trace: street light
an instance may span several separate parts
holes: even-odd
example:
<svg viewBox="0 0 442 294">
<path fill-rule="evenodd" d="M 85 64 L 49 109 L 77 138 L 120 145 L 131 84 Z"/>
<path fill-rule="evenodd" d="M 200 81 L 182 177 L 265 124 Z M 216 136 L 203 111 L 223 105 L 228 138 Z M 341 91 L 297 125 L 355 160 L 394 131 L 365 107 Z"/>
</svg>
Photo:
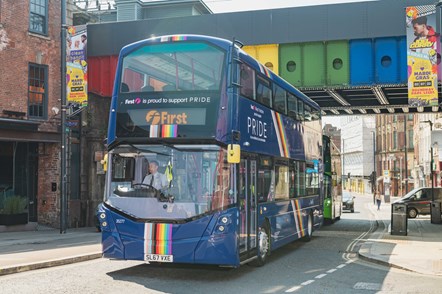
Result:
<svg viewBox="0 0 442 294">
<path fill-rule="evenodd" d="M 402 156 L 398 159 L 400 159 L 400 172 L 399 179 L 400 195 L 398 196 L 402 196 L 403 192 L 402 185 L 402 158 L 403 160 Z"/>
<path fill-rule="evenodd" d="M 61 172 L 60 199 L 60 234 L 66 233 L 67 223 L 67 167 L 66 160 L 67 162 L 66 133 L 66 99 L 67 101 L 66 92 L 66 0 L 62 0 L 61 3 L 61 112 Z"/>
<path fill-rule="evenodd" d="M 432 200 L 430 212 L 431 216 L 431 223 L 437 223 L 434 214 L 432 210 L 433 210 L 433 205 L 435 205 L 434 200 L 434 184 L 433 165 L 433 160 L 434 162 L 433 155 L 433 145 L 431 142 L 432 130 L 433 122 L 429 120 L 425 120 L 427 121 L 421 121 L 421 123 L 428 123 L 430 127 L 430 166 L 431 186 L 431 194 Z"/>
<path fill-rule="evenodd" d="M 431 188 L 432 202 L 434 202 L 434 189 L 433 172 L 433 147 L 431 143 L 430 146 L 430 169 L 431 183 L 432 187 Z M 430 120 L 425 120 L 427 121 L 422 121 L 419 123 L 428 123 L 430 127 L 430 139 L 432 134 L 432 130 L 433 122 Z"/>
<path fill-rule="evenodd" d="M 376 176 L 377 172 L 376 167 L 376 146 L 375 131 L 371 131 L 372 135 L 373 143 L 373 174 L 372 172 L 373 178 L 372 191 L 375 192 L 376 188 Z"/>
</svg>

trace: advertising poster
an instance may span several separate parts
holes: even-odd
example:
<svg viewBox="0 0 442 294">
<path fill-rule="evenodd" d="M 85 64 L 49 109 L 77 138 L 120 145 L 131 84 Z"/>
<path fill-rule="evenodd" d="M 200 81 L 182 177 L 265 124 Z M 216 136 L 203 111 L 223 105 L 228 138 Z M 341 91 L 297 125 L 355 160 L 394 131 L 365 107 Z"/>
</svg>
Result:
<svg viewBox="0 0 442 294">
<path fill-rule="evenodd" d="M 82 107 L 87 106 L 88 101 L 87 92 L 87 34 L 86 25 L 80 26 L 72 26 L 67 29 L 66 63 L 67 61 L 66 72 L 67 94 L 66 96 L 68 104 L 75 107 Z"/>
<path fill-rule="evenodd" d="M 440 60 L 439 34 L 436 30 L 436 9 L 434 5 L 426 5 L 422 6 L 406 7 L 407 52 L 408 84 L 408 98 L 410 106 L 438 106 L 438 71 Z"/>
</svg>

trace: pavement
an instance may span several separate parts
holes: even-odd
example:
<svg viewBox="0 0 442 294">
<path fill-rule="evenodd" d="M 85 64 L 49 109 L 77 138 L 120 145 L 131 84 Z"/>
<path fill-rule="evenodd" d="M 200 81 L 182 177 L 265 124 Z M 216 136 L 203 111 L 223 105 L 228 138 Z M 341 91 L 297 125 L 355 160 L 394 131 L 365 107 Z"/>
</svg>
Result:
<svg viewBox="0 0 442 294">
<path fill-rule="evenodd" d="M 358 253 L 360 258 L 384 265 L 422 274 L 442 276 L 442 224 L 432 224 L 430 216 L 419 216 L 414 219 L 408 219 L 406 235 L 397 235 L 402 232 L 396 227 L 393 229 L 394 235 L 391 234 L 391 219 L 392 215 L 391 204 L 397 198 L 392 196 L 391 203 L 385 203 L 383 202 L 379 211 L 375 205 L 370 203 L 367 207 L 372 213 L 377 224 L 377 228 L 362 244 Z M 397 218 L 395 223 L 400 223 Z"/>
<path fill-rule="evenodd" d="M 372 233 L 365 239 L 361 241 L 362 245 L 359 250 L 359 255 L 362 259 L 396 268 L 428 275 L 435 275 L 442 276 L 442 224 L 431 224 L 429 216 L 422 216 L 415 219 L 408 219 L 408 226 L 407 235 L 391 235 L 390 223 L 391 215 L 391 203 L 382 203 L 379 212 L 376 206 L 370 203 L 363 209 L 369 209 L 376 225 Z M 0 276 L 32 270 L 68 264 L 101 258 L 101 234 L 92 227 L 88 228 L 68 229 L 65 234 L 60 234 L 59 230 L 36 225 L 34 230 L 13 232 L 12 230 L 0 232 Z"/>
</svg>

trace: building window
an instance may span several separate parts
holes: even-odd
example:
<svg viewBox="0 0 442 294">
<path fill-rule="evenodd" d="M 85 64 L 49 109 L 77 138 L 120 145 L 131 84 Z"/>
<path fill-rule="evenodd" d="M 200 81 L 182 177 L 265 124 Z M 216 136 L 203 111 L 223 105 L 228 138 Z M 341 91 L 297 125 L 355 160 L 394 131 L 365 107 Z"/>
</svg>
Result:
<svg viewBox="0 0 442 294">
<path fill-rule="evenodd" d="M 47 23 L 48 5 L 47 0 L 30 0 L 29 30 L 34 33 L 45 35 L 47 35 Z"/>
<path fill-rule="evenodd" d="M 413 130 L 408 130 L 408 138 L 407 142 L 408 144 L 408 148 L 413 149 L 414 147 L 414 134 Z"/>
<path fill-rule="evenodd" d="M 394 131 L 393 134 L 393 149 L 396 150 L 397 148 L 397 131 Z"/>
<path fill-rule="evenodd" d="M 47 66 L 43 65 L 33 64 L 29 64 L 29 74 L 28 97 L 28 113 L 29 117 L 36 118 L 45 119 L 47 114 L 47 70 Z"/>
</svg>

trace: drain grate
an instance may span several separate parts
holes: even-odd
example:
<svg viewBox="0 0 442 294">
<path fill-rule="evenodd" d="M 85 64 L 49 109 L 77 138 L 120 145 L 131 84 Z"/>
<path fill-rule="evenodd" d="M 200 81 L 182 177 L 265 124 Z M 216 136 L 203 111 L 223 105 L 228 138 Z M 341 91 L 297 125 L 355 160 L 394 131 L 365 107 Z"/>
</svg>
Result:
<svg viewBox="0 0 442 294">
<path fill-rule="evenodd" d="M 353 287 L 353 289 L 360 290 L 381 291 L 380 290 L 382 289 L 382 285 L 379 283 L 373 283 L 361 282 L 357 282 Z"/>
</svg>

